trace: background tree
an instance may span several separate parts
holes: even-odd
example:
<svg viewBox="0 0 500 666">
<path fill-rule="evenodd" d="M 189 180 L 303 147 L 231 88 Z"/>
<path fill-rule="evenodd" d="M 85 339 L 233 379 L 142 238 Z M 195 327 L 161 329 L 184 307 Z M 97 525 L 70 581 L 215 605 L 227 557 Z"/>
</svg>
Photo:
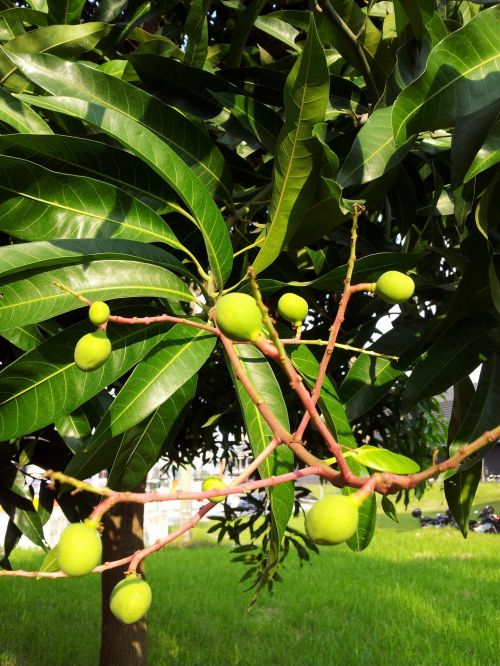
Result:
<svg viewBox="0 0 500 666">
<path fill-rule="evenodd" d="M 342 445 L 383 434 L 383 446 L 404 452 L 424 466 L 430 463 L 429 440 L 393 439 L 392 420 L 411 413 L 418 421 L 421 403 L 454 385 L 456 398 L 445 448 L 450 455 L 497 423 L 499 385 L 499 236 L 494 213 L 498 209 L 500 13 L 497 3 L 448 2 L 388 3 L 322 2 L 266 5 L 256 0 L 243 7 L 217 3 L 37 1 L 21 3 L 0 1 L 0 114 L 1 347 L 0 400 L 0 502 L 11 518 L 4 541 L 3 566 L 23 533 L 44 549 L 43 527 L 57 494 L 43 483 L 39 509 L 32 505 L 31 479 L 22 472 L 28 462 L 83 478 L 107 468 L 112 489 L 134 489 L 161 456 L 171 466 L 230 452 L 231 442 L 248 439 L 256 456 L 265 444 L 249 426 L 248 405 L 231 389 L 223 349 L 211 338 L 184 324 L 121 325 L 108 328 L 114 351 L 107 365 L 84 378 L 73 362 L 74 343 L 89 330 L 86 308 L 75 297 L 53 285 L 57 281 L 91 300 L 108 300 L 115 316 L 169 315 L 208 318 L 205 309 L 223 289 L 247 288 L 246 269 L 253 264 L 266 303 L 274 315 L 279 295 L 291 288 L 306 297 L 311 309 L 302 338 L 326 341 L 339 304 L 351 248 L 351 220 L 356 203 L 364 206 L 358 222 L 353 282 L 373 282 L 386 270 L 410 271 L 418 287 L 412 301 L 394 308 L 363 293 L 351 299 L 328 375 L 328 398 L 320 400 L 320 409 Z M 468 509 L 479 479 L 483 451 L 445 484 L 449 504 L 465 534 Z M 260 389 L 276 397 L 293 433 L 305 411 L 279 370 L 266 376 Z M 257 588 L 273 579 L 265 557 L 275 557 L 288 521 L 278 518 L 269 489 L 267 551 L 254 571 Z M 301 345 L 290 354 L 306 382 L 316 373 L 323 346 Z M 92 509 L 92 495 L 63 493 L 57 497 L 69 520 L 83 519 Z M 324 442 L 312 428 L 307 433 L 312 451 L 325 458 Z M 370 348 L 400 360 L 358 354 L 339 345 Z M 372 510 L 363 536 L 352 548 L 366 547 L 374 531 Z M 390 313 L 392 329 L 377 338 L 380 319 Z M 472 387 L 468 375 L 482 364 L 478 388 Z M 279 323 L 280 336 L 292 337 L 292 329 Z"/>
</svg>

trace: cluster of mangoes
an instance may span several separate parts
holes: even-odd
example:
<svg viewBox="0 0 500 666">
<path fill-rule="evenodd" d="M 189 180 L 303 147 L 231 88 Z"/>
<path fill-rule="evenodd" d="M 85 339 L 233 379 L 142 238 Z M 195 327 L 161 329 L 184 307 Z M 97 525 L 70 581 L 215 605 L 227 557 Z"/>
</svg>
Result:
<svg viewBox="0 0 500 666">
<path fill-rule="evenodd" d="M 234 340 L 255 342 L 265 335 L 261 311 L 255 299 L 250 295 L 243 293 L 231 293 L 222 296 L 217 300 L 215 308 L 217 324 L 221 331 L 228 337 Z M 390 304 L 399 304 L 408 300 L 413 294 L 415 286 L 413 279 L 409 276 L 398 271 L 387 271 L 378 278 L 377 282 L 370 285 L 372 291 L 383 300 Z M 277 307 L 280 316 L 297 328 L 301 326 L 308 313 L 308 303 L 303 297 L 289 291 L 280 297 Z"/>
<path fill-rule="evenodd" d="M 316 543 L 331 545 L 344 542 L 353 536 L 357 529 L 359 500 L 353 495 L 332 495 L 317 501 L 307 515 L 305 525 L 309 537 Z M 83 523 L 70 524 L 62 533 L 57 549 L 57 559 L 60 569 L 70 576 L 81 576 L 93 570 L 101 562 L 102 546 L 97 524 L 89 520 Z M 234 340 L 256 342 L 265 332 L 261 310 L 253 297 L 243 293 L 229 293 L 218 298 L 215 308 L 217 325 L 224 334 Z M 95 301 L 89 309 L 89 319 L 97 330 L 82 337 L 77 343 L 74 354 L 75 362 L 80 369 L 87 372 L 101 367 L 111 354 L 111 344 L 102 326 L 107 323 L 110 313 L 108 305 L 101 301 Z M 151 589 L 147 582 L 134 573 L 127 576 L 113 590 L 110 603 L 111 610 L 118 619 L 127 624 L 137 621 L 145 615 L 151 603 Z M 386 271 L 370 289 L 388 304 L 399 304 L 412 297 L 415 286 L 413 280 L 408 276 L 397 271 Z M 308 302 L 296 293 L 286 293 L 278 300 L 278 314 L 298 329 L 308 314 Z M 216 476 L 210 476 L 202 482 L 202 491 L 226 487 L 224 481 Z M 214 502 L 220 502 L 225 499 L 223 495 L 210 498 Z"/>
<path fill-rule="evenodd" d="M 59 569 L 71 577 L 78 577 L 88 574 L 101 563 L 102 555 L 102 542 L 98 530 L 99 524 L 89 519 L 81 523 L 72 523 L 63 530 L 56 548 L 57 562 Z M 112 591 L 110 598 L 110 609 L 117 619 L 126 624 L 130 624 L 142 619 L 149 609 L 152 599 L 152 593 L 151 588 L 147 582 L 135 573 L 131 573 L 118 583 Z M 202 486 L 203 491 L 227 487 L 225 483 L 219 476 L 210 476 L 204 479 Z M 225 496 L 216 496 L 211 498 L 211 502 L 220 502 L 224 500 Z"/>
<path fill-rule="evenodd" d="M 95 370 L 102 366 L 110 356 L 112 350 L 112 346 L 105 330 L 97 327 L 97 330 L 87 334 L 78 340 L 74 352 L 74 358 L 76 366 L 83 371 L 88 372 Z M 107 323 L 110 315 L 110 310 L 108 305 L 102 301 L 96 301 L 90 306 L 88 314 L 90 320 L 93 325 L 99 327 Z"/>
<path fill-rule="evenodd" d="M 255 299 L 250 295 L 238 292 L 222 295 L 217 299 L 215 307 L 217 325 L 226 336 L 234 340 L 256 342 L 266 334 L 261 311 Z M 102 301 L 95 301 L 89 308 L 89 320 L 97 327 L 96 331 L 84 335 L 77 343 L 74 353 L 75 365 L 85 372 L 96 370 L 104 364 L 112 352 L 111 342 L 102 326 L 107 323 L 110 315 L 109 305 Z M 409 299 L 413 294 L 415 286 L 412 278 L 398 271 L 387 271 L 378 278 L 377 282 L 371 285 L 372 289 L 381 299 L 390 304 L 399 304 Z M 303 297 L 291 292 L 282 295 L 278 302 L 278 314 L 298 329 L 308 315 L 308 303 Z"/>
<path fill-rule="evenodd" d="M 89 573 L 101 563 L 102 553 L 102 544 L 98 529 L 98 524 L 90 520 L 80 523 L 73 523 L 66 527 L 62 533 L 57 548 L 57 563 L 61 571 L 72 577 L 78 577 Z M 126 624 L 130 624 L 139 620 L 146 614 L 150 606 L 152 599 L 151 589 L 148 583 L 134 573 L 128 575 L 116 585 L 112 591 L 110 599 L 110 609 L 117 619 Z"/>
</svg>

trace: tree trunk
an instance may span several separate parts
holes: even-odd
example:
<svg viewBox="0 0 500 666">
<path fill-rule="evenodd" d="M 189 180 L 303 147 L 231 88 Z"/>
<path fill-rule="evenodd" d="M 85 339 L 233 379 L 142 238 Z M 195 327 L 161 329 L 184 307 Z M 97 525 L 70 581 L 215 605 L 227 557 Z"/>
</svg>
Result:
<svg viewBox="0 0 500 666">
<path fill-rule="evenodd" d="M 147 666 L 147 625 L 144 619 L 130 625 L 126 625 L 117 620 L 111 612 L 109 606 L 109 599 L 114 586 L 122 579 L 128 565 L 105 571 L 102 575 L 101 589 L 102 593 L 102 612 L 101 635 L 100 666 Z M 105 514 L 103 522 L 104 531 L 102 535 L 103 547 L 103 562 L 119 559 L 133 553 L 137 550 L 143 548 L 143 528 L 144 508 L 143 504 L 125 503 L 120 503 Z M 143 492 L 146 484 L 142 484 L 136 491 Z"/>
</svg>

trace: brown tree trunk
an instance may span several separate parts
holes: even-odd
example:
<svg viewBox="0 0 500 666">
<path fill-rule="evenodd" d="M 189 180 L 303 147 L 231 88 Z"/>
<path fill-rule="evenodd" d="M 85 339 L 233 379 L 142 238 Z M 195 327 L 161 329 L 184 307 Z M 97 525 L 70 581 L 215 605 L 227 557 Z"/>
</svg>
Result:
<svg viewBox="0 0 500 666">
<path fill-rule="evenodd" d="M 145 619 L 127 626 L 117 620 L 111 612 L 109 606 L 109 599 L 114 586 L 122 579 L 127 565 L 106 571 L 102 575 L 101 589 L 102 593 L 102 612 L 101 633 L 100 666 L 147 666 L 147 627 Z M 123 503 L 116 506 L 105 514 L 103 522 L 103 562 L 119 559 L 133 553 L 143 547 L 143 528 L 144 506 L 140 504 Z M 135 490 L 143 493 L 145 484 Z"/>
</svg>

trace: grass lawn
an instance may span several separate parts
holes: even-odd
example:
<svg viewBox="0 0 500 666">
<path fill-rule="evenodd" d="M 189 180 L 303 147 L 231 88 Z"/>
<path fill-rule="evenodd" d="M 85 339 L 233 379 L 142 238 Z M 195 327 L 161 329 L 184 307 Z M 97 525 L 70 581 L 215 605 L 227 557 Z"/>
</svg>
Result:
<svg viewBox="0 0 500 666">
<path fill-rule="evenodd" d="M 313 556 L 313 564 L 301 568 L 292 556 L 282 572 L 285 582 L 277 587 L 273 597 L 265 593 L 251 612 L 246 611 L 249 597 L 238 582 L 244 567 L 230 563 L 229 547 L 205 545 L 189 548 L 171 548 L 148 558 L 147 574 L 155 595 L 149 616 L 149 659 L 151 666 L 193 666 L 209 664 L 213 666 L 370 666 L 499 666 L 500 658 L 500 536 L 471 534 L 465 541 L 455 529 L 418 529 L 409 511 L 417 504 L 412 502 L 406 515 L 402 509 L 399 526 L 381 515 L 374 541 L 364 553 L 355 554 L 343 546 L 321 549 L 321 556 Z M 100 612 L 98 577 L 90 576 L 80 579 L 50 581 L 0 578 L 0 665 L 5 666 L 97 666 Z M 500 484 L 483 484 L 479 489 L 476 508 L 490 502 L 500 511 Z M 435 486 L 419 505 L 425 513 L 444 509 L 440 488 Z M 35 568 L 41 557 L 33 551 L 19 551 L 13 561 L 17 567 Z M 201 530 L 199 544 L 210 538 Z"/>
</svg>

